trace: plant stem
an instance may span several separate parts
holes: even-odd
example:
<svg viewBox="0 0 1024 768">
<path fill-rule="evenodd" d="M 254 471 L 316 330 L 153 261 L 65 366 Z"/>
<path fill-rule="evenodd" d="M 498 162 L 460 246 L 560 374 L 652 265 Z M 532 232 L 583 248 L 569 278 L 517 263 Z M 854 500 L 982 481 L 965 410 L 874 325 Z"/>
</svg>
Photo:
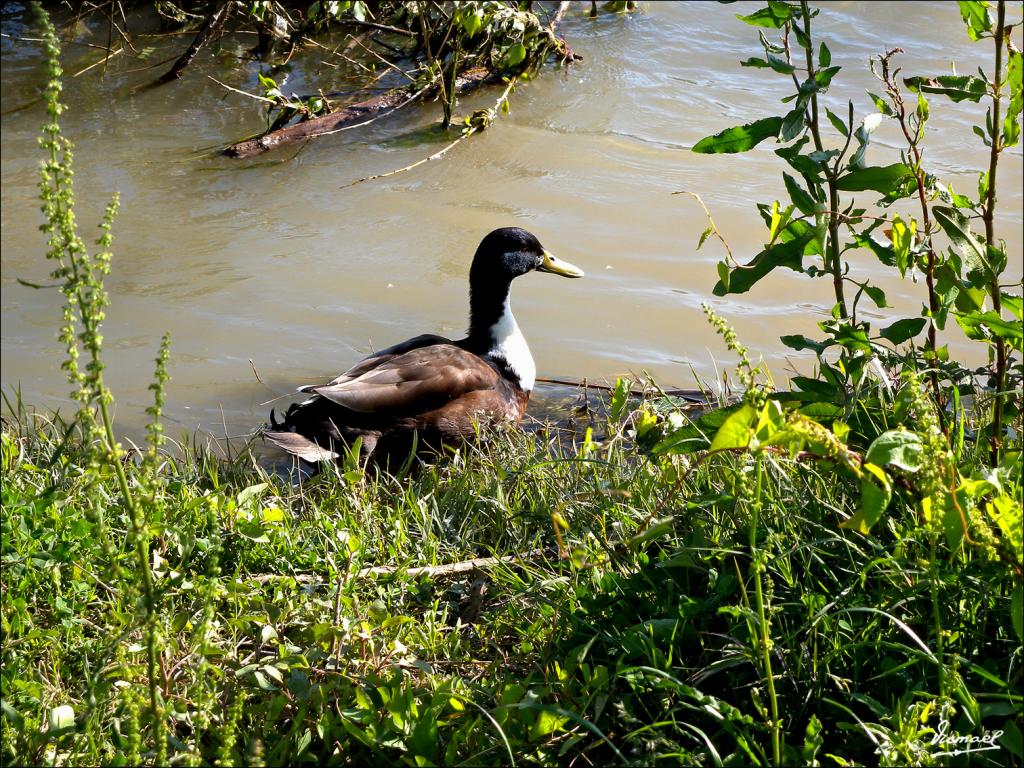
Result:
<svg viewBox="0 0 1024 768">
<path fill-rule="evenodd" d="M 828 244 L 826 262 L 826 270 L 832 274 L 834 292 L 841 319 L 845 319 L 849 317 L 845 296 L 839 238 L 839 196 L 836 182 L 837 174 L 832 171 L 827 162 L 822 161 L 821 166 L 826 178 L 829 196 Z M 804 47 L 806 58 L 808 79 L 813 80 L 816 74 L 814 66 L 814 55 L 811 37 L 810 9 L 807 0 L 801 0 L 801 4 L 805 41 Z M 819 112 L 816 92 L 812 92 L 810 99 L 811 115 L 809 125 L 816 151 L 822 152 L 824 148 L 820 137 L 819 122 Z"/>
<path fill-rule="evenodd" d="M 162 726 L 157 692 L 156 603 L 155 591 L 150 564 L 148 540 L 145 523 L 130 490 L 113 431 L 112 420 L 107 402 L 107 393 L 101 374 L 97 374 L 96 386 L 106 442 L 106 450 L 109 464 L 114 468 L 117 481 L 129 513 L 133 535 L 138 566 L 142 576 L 143 593 L 146 610 L 145 620 L 146 626 L 147 666 L 150 700 L 152 736 L 155 748 L 159 753 L 162 734 Z"/>
<path fill-rule="evenodd" d="M 906 106 L 899 87 L 890 75 L 889 68 L 889 57 L 901 49 L 895 49 L 881 57 L 882 77 L 895 111 L 899 125 L 914 159 L 912 167 L 922 214 L 923 231 L 927 240 L 927 258 L 925 272 L 929 311 L 930 315 L 927 332 L 927 351 L 929 358 L 929 378 L 939 417 L 940 425 L 945 430 L 940 397 L 940 387 L 938 373 L 935 367 L 937 360 L 937 338 L 935 318 L 940 309 L 938 297 L 935 290 L 935 268 L 937 259 L 931 234 L 931 224 L 925 184 L 925 174 L 923 170 L 923 151 L 920 145 L 922 134 L 923 117 L 919 114 L 917 129 L 912 136 L 908 123 Z"/>
<path fill-rule="evenodd" d="M 991 145 L 986 194 L 982 214 L 985 227 L 985 243 L 990 246 L 995 243 L 994 224 L 996 197 L 996 181 L 998 158 L 1001 149 L 1001 113 L 1003 50 L 1005 33 L 1005 0 L 999 0 L 997 7 L 997 21 L 994 35 L 995 45 L 995 67 L 992 98 L 992 118 Z M 1002 399 L 1006 381 L 1007 356 L 1005 341 L 997 336 L 995 340 L 996 359 L 995 388 L 991 442 L 991 461 L 993 465 L 998 464 L 1002 431 Z M 993 273 L 989 288 L 994 311 L 1001 315 L 1001 299 L 998 276 Z"/>
<path fill-rule="evenodd" d="M 946 697 L 946 684 L 943 651 L 943 641 L 941 615 L 939 605 L 939 574 L 937 564 L 936 542 L 937 534 L 932 530 L 929 534 L 930 540 L 929 564 L 932 610 L 932 616 L 934 624 L 937 663 L 938 689 L 940 697 Z"/>
<path fill-rule="evenodd" d="M 758 630 L 759 634 L 758 642 L 764 674 L 768 691 L 771 713 L 771 734 L 774 765 L 781 766 L 781 725 L 779 717 L 778 703 L 771 663 L 771 645 L 770 630 L 766 612 L 762 583 L 763 563 L 757 549 L 757 532 L 763 488 L 763 457 L 759 452 L 756 456 L 756 483 L 755 494 L 750 504 L 749 539 L 754 570 L 755 595 L 759 626 Z"/>
</svg>

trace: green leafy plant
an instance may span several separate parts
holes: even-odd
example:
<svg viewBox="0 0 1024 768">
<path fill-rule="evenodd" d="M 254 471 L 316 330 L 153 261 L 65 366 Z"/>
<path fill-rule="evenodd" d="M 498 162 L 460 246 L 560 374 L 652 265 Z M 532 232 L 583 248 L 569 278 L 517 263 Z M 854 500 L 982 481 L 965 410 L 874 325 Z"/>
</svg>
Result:
<svg viewBox="0 0 1024 768">
<path fill-rule="evenodd" d="M 766 248 L 744 265 L 722 261 L 715 294 L 743 293 L 780 266 L 831 280 L 834 300 L 833 319 L 819 324 L 828 337 L 823 342 L 792 334 L 781 338 L 788 347 L 816 352 L 821 378 L 796 377 L 792 380 L 810 402 L 826 398 L 845 407 L 844 420 L 855 416 L 850 408 L 871 381 L 904 364 L 896 349 L 927 329 L 921 364 L 926 372 L 941 423 L 945 420 L 946 403 L 954 401 L 955 418 L 965 417 L 958 405 L 962 393 L 975 388 L 970 372 L 949 359 L 948 348 L 939 346 L 937 335 L 951 313 L 968 336 L 991 345 L 994 359 L 991 374 L 991 416 L 981 428 L 991 434 L 991 463 L 997 464 L 1006 415 L 1020 416 L 1012 394 L 1020 389 L 1021 365 L 1009 356 L 1021 347 L 1020 297 L 1000 282 L 1008 261 L 1005 244 L 994 239 L 994 185 L 1000 152 L 1018 142 L 1021 105 L 1020 56 L 1010 40 L 1002 3 L 994 20 L 986 3 L 962 3 L 962 11 L 971 39 L 992 38 L 995 44 L 995 74 L 988 79 L 976 76 L 906 77 L 905 85 L 917 93 L 916 106 L 908 107 L 892 61 L 899 48 L 874 58 L 871 67 L 885 87 L 885 97 L 869 93 L 878 113 L 866 115 L 855 130 L 853 100 L 843 117 L 819 108 L 818 99 L 839 73 L 826 43 L 814 40 L 811 22 L 819 12 L 807 3 L 770 2 L 767 8 L 739 18 L 752 26 L 780 31 L 777 42 L 759 32 L 764 55 L 741 63 L 790 78 L 796 91 L 782 100 L 791 108 L 787 113 L 731 128 L 697 142 L 692 150 L 703 153 L 744 152 L 771 138 L 783 145 L 775 152 L 790 167 L 783 177 L 790 201 L 757 205 L 768 230 Z M 951 190 L 926 169 L 925 128 L 931 111 L 925 93 L 943 94 L 956 101 L 992 100 L 985 128 L 974 128 L 990 149 L 989 171 L 982 175 L 977 202 Z M 851 275 L 843 254 L 865 248 L 902 276 L 921 270 L 927 294 L 921 317 L 900 319 L 873 335 L 869 323 L 858 319 L 857 304 L 865 296 L 880 309 L 888 306 L 883 290 Z M 873 133 L 884 118 L 897 121 L 907 145 L 898 162 L 880 166 L 867 165 L 867 150 Z M 877 192 L 882 209 L 909 196 L 918 202 L 921 219 L 871 214 L 846 193 Z M 822 137 L 827 127 L 824 116 L 838 135 L 839 148 L 825 150 Z M 969 230 L 972 215 L 986 222 L 985 236 L 976 236 Z M 878 402 L 873 419 L 883 418 L 887 403 Z M 839 349 L 838 361 L 824 357 L 825 351 Z M 943 251 L 938 236 L 944 235 L 953 246 Z M 847 299 L 847 285 L 857 288 L 852 303 Z M 822 261 L 805 266 L 805 258 L 817 256 Z M 875 234 L 887 224 L 885 241 Z M 1001 110 L 1009 90 L 1008 108 Z"/>
</svg>

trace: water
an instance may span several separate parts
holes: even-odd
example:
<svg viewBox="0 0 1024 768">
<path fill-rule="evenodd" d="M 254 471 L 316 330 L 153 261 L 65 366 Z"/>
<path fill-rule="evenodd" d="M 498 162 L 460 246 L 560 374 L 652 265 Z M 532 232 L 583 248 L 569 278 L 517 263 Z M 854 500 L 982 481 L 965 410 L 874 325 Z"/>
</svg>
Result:
<svg viewBox="0 0 1024 768">
<path fill-rule="evenodd" d="M 746 294 L 719 299 L 711 296 L 722 248 L 712 240 L 696 251 L 705 214 L 681 189 L 700 193 L 739 260 L 747 261 L 767 238 L 753 204 L 783 197 L 782 167 L 768 143 L 746 155 L 706 156 L 688 152 L 693 143 L 728 126 L 780 112 L 791 82 L 737 64 L 761 53 L 755 29 L 734 19 L 755 4 L 641 3 L 641 13 L 588 19 L 578 3 L 559 28 L 583 61 L 567 70 L 548 69 L 511 96 L 512 113 L 445 156 L 409 172 L 343 189 L 350 181 L 410 165 L 441 148 L 438 105 L 413 106 L 371 125 L 243 162 L 220 158 L 209 150 L 262 129 L 263 108 L 209 80 L 256 92 L 255 65 L 232 69 L 254 39 L 228 38 L 218 56 L 202 53 L 178 83 L 151 90 L 140 88 L 167 69 L 189 40 L 188 36 L 139 37 L 135 47 L 152 49 L 143 61 L 127 52 L 74 77 L 104 55 L 94 47 L 66 45 L 65 132 L 74 141 L 79 219 L 88 238 L 112 192 L 121 192 L 106 337 L 107 376 L 117 398 L 119 425 L 132 436 L 143 422 L 153 357 L 165 329 L 174 336 L 167 413 L 171 434 L 199 429 L 241 435 L 265 420 L 272 400 L 298 384 L 326 380 L 372 350 L 422 332 L 460 336 L 466 324 L 466 272 L 478 240 L 495 226 L 520 225 L 536 234 L 550 251 L 586 269 L 584 281 L 534 274 L 515 282 L 513 303 L 542 375 L 613 381 L 617 375 L 648 372 L 665 386 L 694 386 L 695 376 L 712 381 L 734 362 L 703 318 L 699 303 L 709 301 L 733 323 L 744 342 L 766 358 L 780 387 L 794 371 L 809 371 L 814 359 L 781 346 L 780 334 L 816 335 L 831 306 L 831 285 L 789 272 L 775 273 Z M 36 406 L 70 408 L 56 335 L 61 297 L 16 282 L 48 283 L 36 194 L 41 56 L 16 4 L 5 4 L 2 46 L 2 385 Z M 969 73 L 990 62 L 990 43 L 970 44 L 953 3 L 841 3 L 825 3 L 816 27 L 842 70 L 825 102 L 840 114 L 851 97 L 860 117 L 872 110 L 864 89 L 881 90 L 866 68 L 867 57 L 897 44 L 908 51 L 900 60 L 907 74 Z M 988 155 L 971 130 L 979 109 L 933 98 L 927 166 L 961 191 L 971 192 Z M 1004 156 L 1000 169 L 998 234 L 1010 245 L 1010 281 L 1021 280 L 1022 157 L 1019 145 Z M 899 317 L 917 316 L 924 285 L 900 281 L 865 253 L 853 253 L 853 275 L 884 287 L 893 310 L 861 310 L 880 327 Z M 322 64 L 323 51 L 311 49 L 295 57 L 285 92 L 353 89 L 359 72 Z M 882 126 L 868 158 L 875 165 L 898 161 L 897 128 Z M 980 364 L 984 353 L 954 329 L 945 334 L 953 355 Z M 459 114 L 493 105 L 499 92 L 491 88 L 463 98 Z M 78 28 L 77 43 L 106 44 L 105 21 Z M 153 19 L 130 18 L 133 34 L 156 30 Z M 1010 6 L 1011 21 L 1019 21 L 1020 4 Z"/>
</svg>

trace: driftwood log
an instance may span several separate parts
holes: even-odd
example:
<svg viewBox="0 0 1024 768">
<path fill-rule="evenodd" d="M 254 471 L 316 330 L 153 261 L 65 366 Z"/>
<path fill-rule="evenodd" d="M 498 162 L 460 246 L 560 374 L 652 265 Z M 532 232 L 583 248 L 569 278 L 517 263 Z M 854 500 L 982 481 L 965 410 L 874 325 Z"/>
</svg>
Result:
<svg viewBox="0 0 1024 768">
<path fill-rule="evenodd" d="M 223 152 L 226 156 L 237 158 L 251 157 L 281 146 L 350 128 L 381 117 L 426 94 L 425 89 L 415 90 L 412 86 L 392 90 L 370 99 L 353 104 L 335 112 L 278 129 L 258 137 L 228 146 Z M 490 80 L 490 73 L 484 68 L 475 68 L 465 72 L 456 79 L 456 93 L 463 94 Z"/>
</svg>

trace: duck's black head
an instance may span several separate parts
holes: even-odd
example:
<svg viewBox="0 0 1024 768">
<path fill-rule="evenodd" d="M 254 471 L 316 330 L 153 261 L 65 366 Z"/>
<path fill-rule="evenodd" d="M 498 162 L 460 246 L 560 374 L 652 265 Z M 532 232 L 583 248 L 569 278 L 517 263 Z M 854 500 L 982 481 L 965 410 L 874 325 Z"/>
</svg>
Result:
<svg viewBox="0 0 1024 768">
<path fill-rule="evenodd" d="M 582 270 L 551 255 L 534 235 L 520 228 L 510 227 L 493 230 L 482 240 L 476 252 L 470 271 L 470 321 L 469 338 L 471 346 L 485 351 L 492 349 L 506 329 L 517 328 L 509 310 L 508 299 L 511 281 L 519 276 L 535 270 L 570 277 L 583 277 Z"/>
<path fill-rule="evenodd" d="M 473 291 L 491 286 L 508 286 L 512 279 L 534 270 L 549 272 L 567 277 L 583 277 L 583 272 L 571 264 L 558 260 L 545 250 L 537 238 L 525 230 L 515 227 L 495 229 L 482 240 L 476 252 L 470 271 L 470 284 Z"/>
</svg>

